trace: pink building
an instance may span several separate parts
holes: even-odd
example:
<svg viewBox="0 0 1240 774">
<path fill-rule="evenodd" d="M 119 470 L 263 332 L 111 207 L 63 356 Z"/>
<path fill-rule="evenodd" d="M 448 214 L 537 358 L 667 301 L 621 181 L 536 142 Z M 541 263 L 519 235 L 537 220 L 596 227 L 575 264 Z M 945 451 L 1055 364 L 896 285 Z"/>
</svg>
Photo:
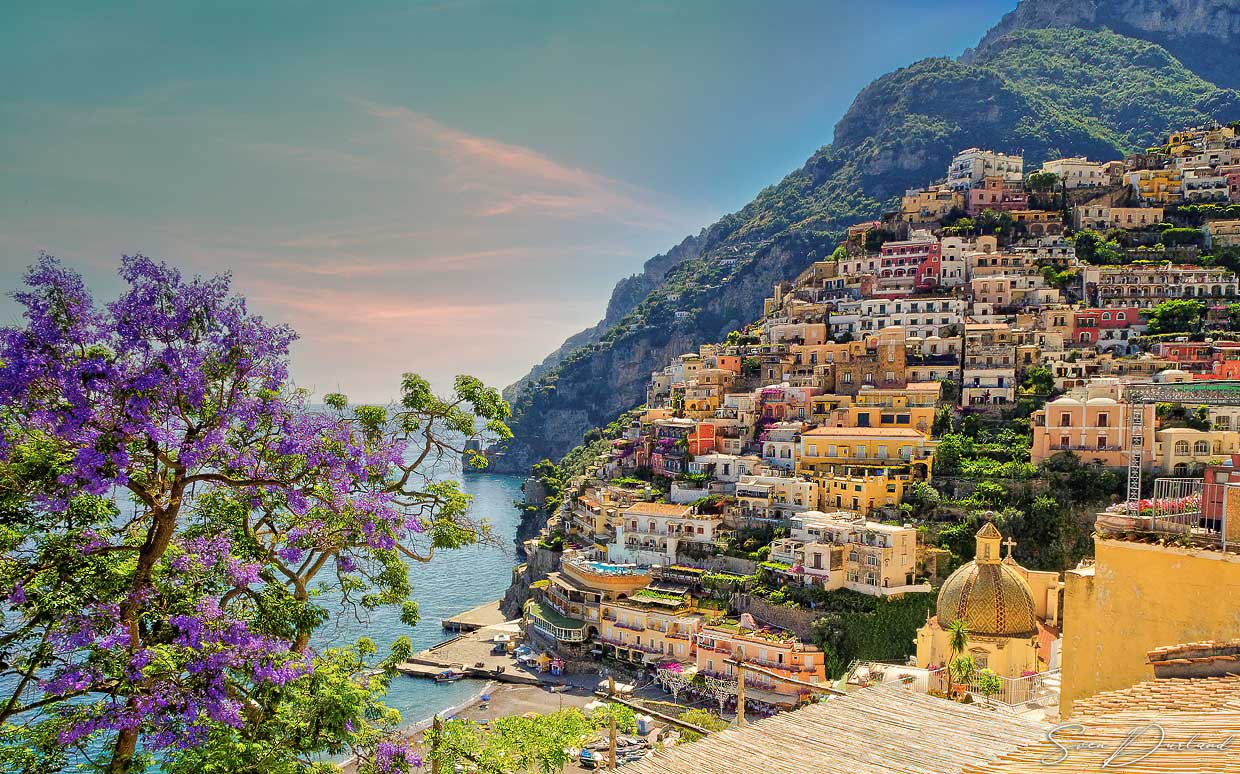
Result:
<svg viewBox="0 0 1240 774">
<path fill-rule="evenodd" d="M 1002 177 L 987 177 L 980 186 L 971 188 L 968 192 L 965 208 L 966 214 L 973 217 L 988 209 L 996 211 L 1028 210 L 1028 196 L 1019 185 L 1005 182 Z"/>
</svg>

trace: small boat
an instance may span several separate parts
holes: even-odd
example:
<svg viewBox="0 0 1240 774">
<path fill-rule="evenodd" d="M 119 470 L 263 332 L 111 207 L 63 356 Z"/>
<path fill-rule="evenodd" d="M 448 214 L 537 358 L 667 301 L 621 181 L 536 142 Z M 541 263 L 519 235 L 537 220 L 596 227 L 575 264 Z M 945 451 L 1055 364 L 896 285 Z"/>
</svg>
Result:
<svg viewBox="0 0 1240 774">
<path fill-rule="evenodd" d="M 467 676 L 465 672 L 449 669 L 436 674 L 434 678 L 435 682 L 454 682 Z"/>
</svg>

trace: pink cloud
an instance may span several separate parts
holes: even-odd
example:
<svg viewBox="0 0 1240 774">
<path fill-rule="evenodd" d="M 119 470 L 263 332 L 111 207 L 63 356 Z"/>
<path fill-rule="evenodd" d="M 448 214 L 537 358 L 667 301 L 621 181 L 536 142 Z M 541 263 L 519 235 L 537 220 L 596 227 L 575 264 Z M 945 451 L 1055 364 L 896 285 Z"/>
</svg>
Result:
<svg viewBox="0 0 1240 774">
<path fill-rule="evenodd" d="M 472 134 L 446 125 L 424 114 L 399 106 L 362 102 L 367 113 L 387 125 L 397 142 L 436 154 L 449 163 L 449 179 L 460 191 L 481 193 L 485 201 L 474 212 L 479 216 L 490 217 L 527 213 L 563 218 L 594 218 L 610 220 L 645 229 L 680 232 L 683 228 L 681 220 L 669 215 L 667 205 L 654 193 L 623 181 L 560 162 L 532 148 Z"/>
</svg>

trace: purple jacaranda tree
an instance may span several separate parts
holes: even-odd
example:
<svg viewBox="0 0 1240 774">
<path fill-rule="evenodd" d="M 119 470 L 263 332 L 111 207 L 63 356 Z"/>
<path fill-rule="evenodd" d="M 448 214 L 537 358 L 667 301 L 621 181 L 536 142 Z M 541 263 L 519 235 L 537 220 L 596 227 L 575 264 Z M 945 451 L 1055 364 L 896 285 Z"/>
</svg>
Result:
<svg viewBox="0 0 1240 774">
<path fill-rule="evenodd" d="M 289 382 L 288 353 L 296 334 L 251 313 L 226 276 L 184 278 L 174 269 L 140 256 L 122 260 L 123 294 L 107 305 L 96 304 L 79 275 L 46 256 L 30 269 L 16 298 L 25 311 L 24 325 L 0 331 L 0 709 L 0 769 L 52 771 L 75 757 L 103 771 L 233 771 L 322 771 L 327 756 L 354 751 L 367 771 L 399 772 L 418 763 L 395 732 L 399 718 L 380 701 L 396 664 L 410 653 L 406 637 L 379 661 L 373 643 L 318 651 L 310 638 L 330 613 L 319 591 L 363 611 L 391 608 L 411 626 L 417 619 L 405 563 L 486 538 L 486 526 L 468 518 L 468 497 L 436 470 L 446 459 L 461 459 L 463 441 L 482 421 L 494 436 L 506 439 L 508 408 L 497 392 L 468 377 L 458 377 L 452 396 L 438 398 L 420 376 L 405 375 L 399 401 L 389 406 L 353 406 L 335 393 L 316 406 Z"/>
</svg>

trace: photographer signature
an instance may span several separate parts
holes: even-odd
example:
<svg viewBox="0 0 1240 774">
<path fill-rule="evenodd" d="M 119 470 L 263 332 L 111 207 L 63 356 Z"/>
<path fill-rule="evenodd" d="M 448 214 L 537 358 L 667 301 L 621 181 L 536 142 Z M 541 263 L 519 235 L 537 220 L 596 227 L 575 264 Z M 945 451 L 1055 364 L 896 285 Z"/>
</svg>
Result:
<svg viewBox="0 0 1240 774">
<path fill-rule="evenodd" d="M 1056 747 L 1056 751 L 1044 756 L 1040 762 L 1044 765 L 1055 765 L 1064 761 L 1075 751 L 1111 752 L 1101 765 L 1102 768 L 1123 768 L 1142 761 L 1159 752 L 1186 753 L 1219 752 L 1231 749 L 1236 738 L 1233 734 L 1216 741 L 1202 740 L 1197 733 L 1183 740 L 1169 741 L 1164 728 L 1156 722 L 1152 722 L 1131 729 L 1119 742 L 1071 741 L 1058 737 L 1062 733 L 1077 733 L 1086 731 L 1084 724 L 1068 723 L 1056 725 L 1047 731 L 1047 740 Z"/>
</svg>

